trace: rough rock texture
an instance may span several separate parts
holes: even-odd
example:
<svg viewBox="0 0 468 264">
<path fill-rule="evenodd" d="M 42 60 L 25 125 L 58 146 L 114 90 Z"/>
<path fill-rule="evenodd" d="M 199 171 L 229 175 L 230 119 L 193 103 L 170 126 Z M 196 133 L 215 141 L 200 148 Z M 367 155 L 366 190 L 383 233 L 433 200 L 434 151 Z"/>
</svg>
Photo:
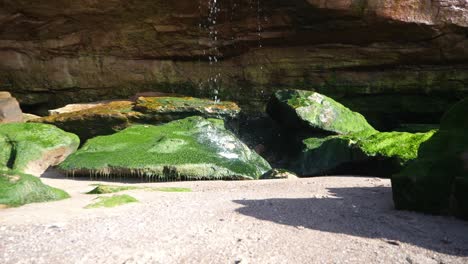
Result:
<svg viewBox="0 0 468 264">
<path fill-rule="evenodd" d="M 83 142 L 86 140 L 99 135 L 109 135 L 126 128 L 135 123 L 159 124 L 192 116 L 202 116 L 208 118 L 221 118 L 228 119 L 236 117 L 239 113 L 240 109 L 235 103 L 229 102 L 214 102 L 213 100 L 188 97 L 169 97 L 163 96 L 159 97 L 139 97 L 136 102 L 127 100 L 120 101 L 98 102 L 90 104 L 80 104 L 65 106 L 64 108 L 53 110 L 61 114 L 55 114 L 39 119 L 31 120 L 34 122 L 52 124 L 64 130 L 78 135 Z"/>
<path fill-rule="evenodd" d="M 321 94 L 315 92 L 299 90 L 280 90 L 274 94 L 267 107 L 267 112 L 271 117 L 279 122 L 284 126 L 292 128 L 309 128 L 336 134 L 349 134 L 363 132 L 373 133 L 377 132 L 366 120 L 360 113 L 354 112 L 330 98 Z"/>
<path fill-rule="evenodd" d="M 48 167 L 57 165 L 78 148 L 79 140 L 77 136 L 63 131 L 53 126 L 45 124 L 21 123 L 13 123 L 0 125 L 0 170 L 13 170 L 19 172 L 36 176 L 40 176 Z"/>
<path fill-rule="evenodd" d="M 21 122 L 23 119 L 23 114 L 21 110 L 20 106 L 17 100 L 11 96 L 11 94 L 7 92 L 0 92 L 0 124 L 3 123 Z"/>
<path fill-rule="evenodd" d="M 257 179 L 271 168 L 267 162 L 238 139 L 230 132 L 225 129 L 223 121 L 216 119 L 205 119 L 201 117 L 191 117 L 158 126 L 144 125 L 135 125 L 113 135 L 98 137 L 91 139 L 78 151 L 69 157 L 60 165 L 60 169 L 70 175 L 76 175 L 88 177 L 119 177 L 126 176 L 135 178 L 140 177 L 151 180 L 188 180 L 239 179 Z"/>
<path fill-rule="evenodd" d="M 438 119 L 451 103 L 467 94 L 468 71 L 467 6 L 464 0 L 405 1 L 379 0 L 342 0 L 338 1 L 308 0 L 279 1 L 221 0 L 214 5 L 214 1 L 116 0 L 112 1 L 64 0 L 43 1 L 21 0 L 4 0 L 0 4 L 0 88 L 12 91 L 24 104 L 33 105 L 48 104 L 60 106 L 73 102 L 93 101 L 112 98 L 123 98 L 137 91 L 152 91 L 175 92 L 196 96 L 209 96 L 238 101 L 243 105 L 258 108 L 274 90 L 287 87 L 302 88 L 313 87 L 321 93 L 352 102 L 353 109 L 363 113 L 390 113 L 398 121 L 410 122 L 422 119 L 433 121 Z M 401 100 L 393 100 L 397 93 Z"/>
<path fill-rule="evenodd" d="M 468 100 L 467 98 L 450 109 L 442 120 L 440 129 L 432 138 L 421 145 L 417 159 L 409 163 L 402 172 L 392 177 L 392 186 L 394 202 L 397 209 L 414 210 L 431 213 L 444 214 L 450 213 L 459 215 L 464 218 L 468 219 L 468 168 L 466 165 L 466 156 L 468 152 Z"/>
</svg>

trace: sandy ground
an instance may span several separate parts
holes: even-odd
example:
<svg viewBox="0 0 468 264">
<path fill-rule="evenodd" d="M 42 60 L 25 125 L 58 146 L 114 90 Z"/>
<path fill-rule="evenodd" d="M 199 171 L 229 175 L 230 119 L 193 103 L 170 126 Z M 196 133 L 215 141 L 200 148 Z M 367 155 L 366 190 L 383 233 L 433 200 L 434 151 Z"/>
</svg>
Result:
<svg viewBox="0 0 468 264">
<path fill-rule="evenodd" d="M 127 192 L 141 202 L 110 209 L 82 209 L 97 196 L 82 194 L 93 188 L 90 184 L 97 182 L 52 178 L 43 179 L 47 184 L 64 189 L 72 195 L 71 199 L 57 202 L 27 205 L 19 208 L 0 210 L 0 263 L 468 263 L 468 223 L 453 218 L 398 211 L 393 210 L 391 191 L 389 180 L 353 177 L 325 177 L 312 179 L 238 182 L 190 182 L 142 184 L 146 186 L 161 186 L 190 187 L 194 191 L 189 193 L 174 193 L 133 191 Z"/>
</svg>

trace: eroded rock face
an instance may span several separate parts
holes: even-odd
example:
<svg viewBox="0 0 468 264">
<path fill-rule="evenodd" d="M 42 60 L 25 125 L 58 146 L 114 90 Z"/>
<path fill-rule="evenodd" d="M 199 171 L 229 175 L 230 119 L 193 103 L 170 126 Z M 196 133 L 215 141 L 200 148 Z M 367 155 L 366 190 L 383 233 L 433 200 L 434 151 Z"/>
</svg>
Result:
<svg viewBox="0 0 468 264">
<path fill-rule="evenodd" d="M 59 167 L 69 175 L 89 177 L 139 177 L 149 180 L 214 180 L 218 179 L 245 180 L 257 179 L 267 171 L 271 169 L 270 165 L 260 156 L 250 149 L 225 128 L 222 120 L 216 119 L 207 120 L 201 117 L 191 117 L 158 126 L 146 125 L 136 125 L 109 136 L 98 137 L 91 139 L 78 151 L 65 160 Z"/>
<path fill-rule="evenodd" d="M 467 94 L 468 70 L 467 11 L 466 0 L 434 1 L 347 0 L 333 1 L 306 0 L 253 2 L 245 0 L 217 1 L 218 14 L 209 13 L 210 0 L 172 2 L 163 0 L 113 1 L 51 1 L 9 1 L 0 4 L 0 89 L 11 90 L 24 104 L 50 104 L 58 106 L 74 102 L 83 102 L 114 98 L 124 98 L 138 91 L 174 92 L 200 97 L 219 97 L 225 100 L 232 100 L 257 110 L 273 91 L 282 88 L 303 88 L 312 87 L 329 96 L 354 103 L 354 109 L 364 114 L 393 112 L 394 116 L 407 122 L 414 117 L 428 117 L 435 121 L 457 99 Z M 396 93 L 404 100 L 376 105 L 374 101 L 392 99 Z M 419 102 L 418 106 L 403 104 L 406 100 Z"/>
</svg>

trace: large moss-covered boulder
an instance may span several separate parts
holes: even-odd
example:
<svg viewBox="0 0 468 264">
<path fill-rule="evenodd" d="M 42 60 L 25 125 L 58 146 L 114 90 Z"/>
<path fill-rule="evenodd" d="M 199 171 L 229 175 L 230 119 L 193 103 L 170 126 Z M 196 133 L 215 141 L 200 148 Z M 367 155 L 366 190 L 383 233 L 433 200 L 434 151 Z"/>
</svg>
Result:
<svg viewBox="0 0 468 264">
<path fill-rule="evenodd" d="M 239 114 L 240 109 L 235 103 L 229 102 L 214 102 L 213 100 L 187 97 L 176 97 L 161 96 L 157 97 L 140 97 L 135 101 L 126 100 L 103 102 L 97 102 L 93 104 L 70 105 L 60 109 L 53 110 L 53 115 L 32 121 L 56 125 L 64 130 L 77 134 L 84 141 L 93 137 L 103 135 L 109 135 L 138 123 L 157 124 L 163 123 L 192 116 L 201 116 L 209 118 L 223 118 L 221 119 L 233 118 Z"/>
<path fill-rule="evenodd" d="M 408 163 L 404 170 L 392 177 L 392 186 L 394 202 L 397 209 L 413 210 L 431 213 L 442 214 L 453 213 L 468 219 L 468 168 L 466 159 L 468 155 L 468 99 L 465 99 L 449 110 L 442 119 L 440 129 L 432 138 L 421 145 L 417 159 Z"/>
<path fill-rule="evenodd" d="M 79 144 L 79 138 L 75 135 L 64 131 L 54 126 L 45 124 L 25 123 L 12 123 L 0 125 L 0 170 L 13 170 L 36 176 L 40 176 L 49 166 L 57 165 L 78 148 Z"/>
<path fill-rule="evenodd" d="M 9 170 L 10 171 L 0 171 L 0 207 L 17 207 L 25 204 L 60 200 L 69 198 L 69 195 L 63 191 L 43 184 L 40 179 L 34 176 Z"/>
<path fill-rule="evenodd" d="M 418 153 L 418 149 L 421 143 L 426 141 L 432 137 L 435 131 L 424 133 L 390 132 L 366 133 L 358 133 L 347 135 L 338 135 L 321 138 L 310 138 L 303 141 L 305 148 L 299 161 L 295 167 L 298 173 L 305 176 L 311 176 L 331 174 L 337 173 L 358 174 L 381 176 L 387 177 L 398 171 L 408 161 L 416 158 Z"/>
<path fill-rule="evenodd" d="M 153 180 L 250 179 L 256 179 L 271 168 L 266 161 L 250 149 L 225 128 L 222 120 L 197 117 L 191 117 L 157 126 L 149 125 L 135 125 L 113 135 L 96 137 L 90 140 L 78 151 L 69 157 L 59 167 L 68 175 L 97 177 L 100 176 L 118 176 L 141 177 Z"/>
<path fill-rule="evenodd" d="M 292 128 L 311 128 L 316 130 L 328 132 L 334 134 L 346 134 L 357 133 L 365 131 L 371 131 L 376 132 L 374 128 L 370 125 L 362 115 L 349 109 L 332 99 L 324 95 L 312 91 L 296 90 L 280 90 L 275 93 L 267 106 L 267 110 L 271 117 L 277 120 L 284 126 Z"/>
</svg>

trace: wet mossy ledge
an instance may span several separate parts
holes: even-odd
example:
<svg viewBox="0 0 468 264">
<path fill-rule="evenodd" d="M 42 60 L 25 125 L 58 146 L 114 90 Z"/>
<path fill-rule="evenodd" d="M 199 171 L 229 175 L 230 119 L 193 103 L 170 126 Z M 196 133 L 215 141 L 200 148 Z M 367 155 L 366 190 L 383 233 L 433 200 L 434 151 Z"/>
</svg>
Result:
<svg viewBox="0 0 468 264">
<path fill-rule="evenodd" d="M 296 170 L 302 175 L 309 176 L 336 174 L 349 174 L 368 175 L 388 177 L 397 172 L 410 160 L 417 158 L 419 146 L 433 136 L 436 130 L 425 133 L 390 132 L 362 133 L 346 135 L 337 135 L 324 138 L 309 138 L 304 141 L 305 148 L 296 166 Z"/>
<path fill-rule="evenodd" d="M 249 148 L 229 131 L 224 128 L 222 119 L 206 119 L 202 117 L 194 116 L 161 125 L 135 125 L 109 136 L 102 136 L 91 139 L 79 150 L 67 158 L 58 168 L 69 176 L 114 177 L 131 177 L 165 181 L 172 180 L 250 180 L 257 179 L 267 171 L 271 169 L 270 165 L 260 156 Z"/>
<path fill-rule="evenodd" d="M 229 119 L 234 118 L 239 114 L 240 108 L 234 102 L 218 102 L 208 99 L 178 96 L 155 96 L 151 97 L 138 97 L 135 101 L 127 100 L 118 100 L 101 103 L 97 103 L 95 107 L 89 104 L 83 104 L 81 110 L 79 104 L 74 106 L 74 111 L 67 111 L 58 109 L 58 114 L 53 114 L 46 117 L 34 120 L 32 122 L 52 124 L 64 130 L 78 135 L 83 142 L 94 137 L 104 135 L 109 135 L 122 130 L 135 124 L 160 124 L 192 116 L 201 116 L 207 118 Z"/>
<path fill-rule="evenodd" d="M 40 179 L 34 176 L 14 171 L 0 171 L 0 206 L 9 207 L 16 207 L 27 204 L 34 203 L 54 201 L 65 199 L 71 197 L 65 191 L 43 184 Z"/>
</svg>

